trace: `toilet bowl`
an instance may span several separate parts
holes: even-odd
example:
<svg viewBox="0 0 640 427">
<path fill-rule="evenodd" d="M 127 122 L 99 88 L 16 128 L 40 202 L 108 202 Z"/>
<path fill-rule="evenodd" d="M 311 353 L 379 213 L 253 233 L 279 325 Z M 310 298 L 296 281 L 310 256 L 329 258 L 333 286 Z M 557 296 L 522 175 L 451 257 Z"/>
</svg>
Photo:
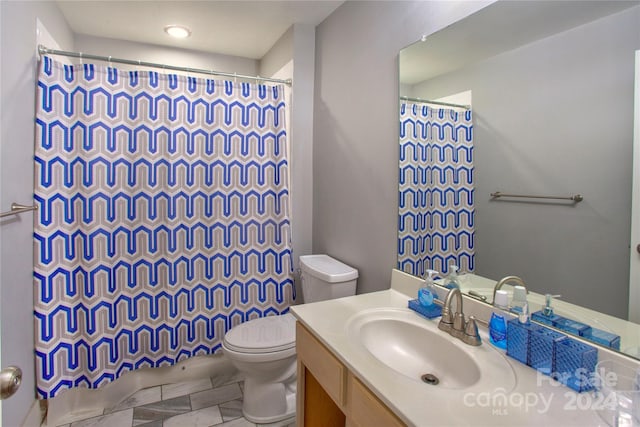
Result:
<svg viewBox="0 0 640 427">
<path fill-rule="evenodd" d="M 295 416 L 296 359 L 295 342 L 295 319 L 291 313 L 278 316 L 271 316 L 252 320 L 241 324 L 233 328 L 225 335 L 222 345 L 223 351 L 237 369 L 245 375 L 243 410 L 244 418 L 255 423 L 269 423 Z"/>
<path fill-rule="evenodd" d="M 270 316 L 251 320 L 236 326 L 226 333 L 222 343 L 223 352 L 237 369 L 245 375 L 243 409 L 243 415 L 248 421 L 256 423 L 271 423 L 291 418 L 295 415 L 296 401 L 296 378 L 295 319 L 291 313 L 276 316 Z M 300 257 L 300 263 L 304 303 L 355 295 L 358 271 L 326 255 L 309 255 Z"/>
</svg>

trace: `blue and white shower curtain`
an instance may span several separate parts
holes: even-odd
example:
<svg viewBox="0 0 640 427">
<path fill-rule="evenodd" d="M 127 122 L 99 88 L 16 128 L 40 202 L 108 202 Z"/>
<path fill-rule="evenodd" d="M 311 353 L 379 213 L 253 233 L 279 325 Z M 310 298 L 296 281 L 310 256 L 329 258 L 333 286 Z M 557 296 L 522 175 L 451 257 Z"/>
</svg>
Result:
<svg viewBox="0 0 640 427">
<path fill-rule="evenodd" d="M 37 396 L 48 399 L 71 387 L 97 388 L 130 370 L 171 365 L 188 357 L 216 352 L 226 331 L 236 324 L 254 318 L 286 312 L 294 296 L 289 211 L 288 168 L 283 87 L 220 81 L 146 71 L 126 71 L 90 64 L 69 67 L 44 56 L 40 64 L 37 98 L 35 174 L 35 199 L 36 205 L 34 259 Z"/>
<path fill-rule="evenodd" d="M 400 107 L 399 209 L 398 269 L 423 278 L 427 269 L 432 269 L 447 275 L 451 264 L 457 265 L 462 272 L 472 272 L 474 268 L 474 230 L 473 127 L 471 110 L 460 113 L 450 109 L 438 109 L 422 104 L 402 103 Z"/>
</svg>

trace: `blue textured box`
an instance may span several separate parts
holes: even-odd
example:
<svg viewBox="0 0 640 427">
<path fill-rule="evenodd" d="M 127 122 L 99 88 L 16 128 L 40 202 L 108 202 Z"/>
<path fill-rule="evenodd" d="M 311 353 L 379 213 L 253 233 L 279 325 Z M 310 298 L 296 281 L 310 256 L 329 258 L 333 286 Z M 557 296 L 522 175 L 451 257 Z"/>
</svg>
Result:
<svg viewBox="0 0 640 427">
<path fill-rule="evenodd" d="M 556 370 L 554 356 L 557 344 L 560 341 L 567 338 L 564 334 L 543 327 L 531 331 L 531 338 L 529 360 L 528 365 L 547 375 L 549 375 Z"/>
<path fill-rule="evenodd" d="M 581 336 L 585 336 L 591 333 L 591 327 L 583 323 L 562 317 L 558 315 L 558 319 L 554 322 L 554 326 L 564 331 L 577 335 Z"/>
<path fill-rule="evenodd" d="M 539 323 L 544 324 L 550 326 L 555 326 L 554 322 L 560 319 L 560 316 L 553 314 L 550 316 L 545 315 L 541 310 L 537 311 L 532 314 L 531 319 Z"/>
<path fill-rule="evenodd" d="M 553 376 L 560 382 L 573 389 L 578 392 L 588 391 L 594 388 L 593 379 L 598 356 L 596 348 L 567 337 L 567 338 L 557 343 L 555 355 L 555 369 Z"/>
<path fill-rule="evenodd" d="M 596 328 L 592 328 L 590 334 L 586 335 L 585 334 L 585 338 L 598 344 L 600 344 L 616 350 L 620 350 L 620 346 L 621 340 L 620 336 Z"/>
<path fill-rule="evenodd" d="M 413 299 L 408 302 L 408 307 L 413 310 L 425 317 L 429 318 L 433 318 L 438 317 L 442 315 L 442 308 L 438 305 L 435 304 L 429 307 L 425 307 L 421 305 L 417 299 Z"/>
<path fill-rule="evenodd" d="M 531 335 L 532 331 L 542 328 L 542 326 L 530 323 L 521 323 L 516 319 L 512 319 L 507 322 L 507 355 L 525 364 L 529 364 L 529 358 L 531 342 Z"/>
</svg>

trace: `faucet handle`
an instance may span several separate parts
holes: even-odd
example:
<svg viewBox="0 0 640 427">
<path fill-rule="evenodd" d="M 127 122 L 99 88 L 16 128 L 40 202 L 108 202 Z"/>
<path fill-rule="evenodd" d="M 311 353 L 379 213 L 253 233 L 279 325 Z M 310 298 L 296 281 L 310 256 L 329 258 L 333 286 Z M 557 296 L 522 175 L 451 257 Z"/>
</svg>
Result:
<svg viewBox="0 0 640 427">
<path fill-rule="evenodd" d="M 470 345 L 477 346 L 481 345 L 481 339 L 479 334 L 476 320 L 474 316 L 470 316 L 468 321 L 464 329 L 464 335 L 462 338 L 463 342 Z"/>
<path fill-rule="evenodd" d="M 449 307 L 445 306 L 442 310 L 442 316 L 438 324 L 438 328 L 450 334 L 454 323 L 453 318 L 451 311 Z"/>
</svg>

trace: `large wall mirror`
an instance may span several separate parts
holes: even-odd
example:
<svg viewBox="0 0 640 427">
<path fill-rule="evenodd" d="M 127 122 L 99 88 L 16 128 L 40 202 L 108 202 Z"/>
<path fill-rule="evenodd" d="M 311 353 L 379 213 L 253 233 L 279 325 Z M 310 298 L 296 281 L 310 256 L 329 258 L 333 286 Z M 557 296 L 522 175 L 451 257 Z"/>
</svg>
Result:
<svg viewBox="0 0 640 427">
<path fill-rule="evenodd" d="M 640 112 L 634 110 L 634 93 L 638 89 L 636 61 L 640 47 L 640 2 L 625 1 L 499 1 L 462 20 L 407 47 L 400 52 L 400 164 L 399 269 L 421 277 L 426 268 L 436 269 L 444 278 L 451 263 L 459 265 L 464 278 L 478 279 L 475 293 L 490 302 L 495 282 L 508 275 L 520 276 L 534 295 L 562 295 L 554 304 L 566 310 L 568 316 L 624 337 L 619 350 L 640 357 L 640 327 L 627 320 L 639 321 L 640 301 L 629 301 L 640 283 L 630 283 L 630 259 L 638 241 L 631 247 L 631 222 L 640 212 L 632 212 L 632 189 L 634 122 Z M 443 134 L 450 141 L 438 150 L 428 141 L 419 146 L 402 145 L 414 135 L 427 138 Z M 560 198 L 496 197 L 495 193 L 519 196 L 547 196 Z M 426 205 L 445 208 L 417 212 Z M 418 166 L 409 164 L 414 161 L 425 163 Z"/>
</svg>

